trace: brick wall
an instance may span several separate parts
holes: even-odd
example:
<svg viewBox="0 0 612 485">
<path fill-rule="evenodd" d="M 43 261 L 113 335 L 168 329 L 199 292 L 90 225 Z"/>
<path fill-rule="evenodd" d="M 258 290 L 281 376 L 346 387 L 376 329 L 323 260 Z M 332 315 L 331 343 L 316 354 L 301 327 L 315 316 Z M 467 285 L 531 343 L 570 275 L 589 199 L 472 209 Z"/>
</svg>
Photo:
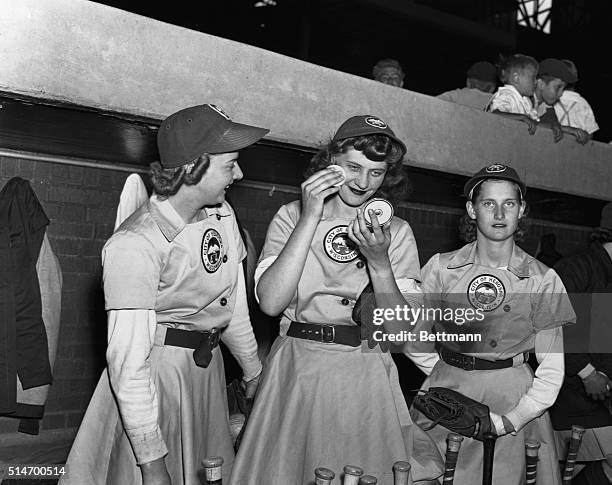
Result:
<svg viewBox="0 0 612 485">
<path fill-rule="evenodd" d="M 48 231 L 52 246 L 60 261 L 64 279 L 60 339 L 60 344 L 55 369 L 55 381 L 51 389 L 42 426 L 43 430 L 77 427 L 104 365 L 106 325 L 100 281 L 100 252 L 114 225 L 116 205 L 127 173 L 96 168 L 88 168 L 0 157 L 0 188 L 15 175 L 29 180 L 51 221 Z M 410 222 L 418 242 L 422 264 L 435 252 L 458 248 L 457 223 L 461 211 L 413 203 L 397 208 L 397 214 Z M 258 249 L 261 248 L 269 221 L 281 205 L 299 197 L 297 189 L 281 190 L 264 185 L 248 184 L 242 187 L 236 187 L 231 194 L 232 202 L 242 223 L 249 231 Z M 590 229 L 539 221 L 535 221 L 525 247 L 531 251 L 535 250 L 539 236 L 547 231 L 557 234 L 557 247 L 561 253 L 567 254 L 576 250 L 585 242 Z M 17 421 L 0 417 L 0 434 L 16 432 Z"/>
</svg>

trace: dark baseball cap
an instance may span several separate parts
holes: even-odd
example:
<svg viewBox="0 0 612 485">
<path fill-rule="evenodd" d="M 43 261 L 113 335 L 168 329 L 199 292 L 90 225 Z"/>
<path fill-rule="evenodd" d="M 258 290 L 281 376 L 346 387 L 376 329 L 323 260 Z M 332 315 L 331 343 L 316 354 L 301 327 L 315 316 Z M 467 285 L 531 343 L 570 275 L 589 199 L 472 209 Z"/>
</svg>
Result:
<svg viewBox="0 0 612 485">
<path fill-rule="evenodd" d="M 576 83 L 578 79 L 577 75 L 572 71 L 570 67 L 561 60 L 552 58 L 548 58 L 539 63 L 538 77 L 546 75 L 558 78 L 567 83 L 570 84 Z"/>
<path fill-rule="evenodd" d="M 267 134 L 270 130 L 244 124 L 233 122 L 223 110 L 213 104 L 204 104 L 183 109 L 169 116 L 161 123 L 157 137 L 161 165 L 165 168 L 175 168 L 191 162 L 205 153 L 214 154 L 233 152 L 251 145 Z"/>
<path fill-rule="evenodd" d="M 599 227 L 600 227 L 612 230 L 612 201 L 603 207 L 601 215 L 600 223 Z"/>
<path fill-rule="evenodd" d="M 369 135 L 385 135 L 397 142 L 401 147 L 403 156 L 407 150 L 405 144 L 398 138 L 390 127 L 382 120 L 376 116 L 368 115 L 358 115 L 350 118 L 343 123 L 338 129 L 332 139 L 334 142 L 348 138 Z"/>
<path fill-rule="evenodd" d="M 497 69 L 492 63 L 485 61 L 480 61 L 475 63 L 468 69 L 467 73 L 467 77 L 487 82 L 497 83 L 498 77 L 497 73 Z"/>
<path fill-rule="evenodd" d="M 472 194 L 475 187 L 484 181 L 490 179 L 495 179 L 506 180 L 514 182 L 519 186 L 521 193 L 521 197 L 524 198 L 526 193 L 526 186 L 513 168 L 503 164 L 494 164 L 484 167 L 465 183 L 464 188 L 464 193 L 465 197 L 471 200 Z"/>
</svg>

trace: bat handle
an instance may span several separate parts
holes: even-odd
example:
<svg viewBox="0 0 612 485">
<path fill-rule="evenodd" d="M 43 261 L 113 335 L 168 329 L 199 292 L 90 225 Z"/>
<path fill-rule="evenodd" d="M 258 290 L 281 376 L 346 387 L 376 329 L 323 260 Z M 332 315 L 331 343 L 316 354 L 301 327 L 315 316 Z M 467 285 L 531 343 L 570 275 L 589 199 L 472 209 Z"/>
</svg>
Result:
<svg viewBox="0 0 612 485">
<path fill-rule="evenodd" d="M 567 485 L 571 484 L 576 460 L 585 429 L 580 426 L 574 425 L 572 428 L 572 432 L 567 454 L 565 466 L 563 471 L 562 482 L 563 485 Z"/>
<path fill-rule="evenodd" d="M 495 441 L 498 437 L 493 433 L 484 433 L 484 438 L 483 469 L 482 485 L 492 485 L 493 466 L 495 446 Z"/>
</svg>

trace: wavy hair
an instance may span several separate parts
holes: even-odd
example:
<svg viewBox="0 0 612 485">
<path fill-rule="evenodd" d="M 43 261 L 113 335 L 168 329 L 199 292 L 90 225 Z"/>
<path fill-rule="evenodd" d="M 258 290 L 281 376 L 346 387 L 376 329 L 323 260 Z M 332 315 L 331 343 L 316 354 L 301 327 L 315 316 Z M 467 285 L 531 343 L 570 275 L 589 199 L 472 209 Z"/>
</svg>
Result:
<svg viewBox="0 0 612 485">
<path fill-rule="evenodd" d="M 351 148 L 362 152 L 370 161 L 387 162 L 387 170 L 383 183 L 374 196 L 388 199 L 393 202 L 404 200 L 409 196 L 411 188 L 407 173 L 402 161 L 404 153 L 399 143 L 385 135 L 377 134 L 352 137 L 336 141 L 331 140 L 314 155 L 304 173 L 306 179 L 316 172 L 334 163 L 333 158 L 338 155 L 345 153 Z"/>
<path fill-rule="evenodd" d="M 159 161 L 151 164 L 149 173 L 154 192 L 162 198 L 167 198 L 168 196 L 175 195 L 183 184 L 188 185 L 194 185 L 200 182 L 200 181 L 210 165 L 210 156 L 205 153 L 191 162 L 175 168 L 163 168 Z"/>
</svg>

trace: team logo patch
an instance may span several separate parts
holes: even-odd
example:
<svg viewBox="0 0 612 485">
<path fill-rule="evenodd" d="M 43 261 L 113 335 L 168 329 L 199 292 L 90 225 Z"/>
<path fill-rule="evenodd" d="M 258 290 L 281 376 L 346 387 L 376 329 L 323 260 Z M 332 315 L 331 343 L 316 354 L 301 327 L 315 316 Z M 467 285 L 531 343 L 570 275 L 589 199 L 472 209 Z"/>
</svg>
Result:
<svg viewBox="0 0 612 485">
<path fill-rule="evenodd" d="M 492 164 L 486 168 L 486 172 L 489 173 L 501 173 L 505 171 L 506 171 L 507 167 L 506 165 L 500 164 Z"/>
<path fill-rule="evenodd" d="M 472 306 L 483 311 L 492 311 L 501 305 L 505 298 L 506 291 L 502 282 L 496 277 L 492 275 L 480 275 L 472 280 L 468 287 L 468 298 Z"/>
<path fill-rule="evenodd" d="M 356 259 L 360 254 L 356 246 L 348 237 L 348 226 L 336 226 L 326 233 L 324 240 L 324 250 L 328 257 L 337 262 L 346 263 L 350 262 Z"/>
<path fill-rule="evenodd" d="M 204 267 L 208 273 L 213 273 L 217 271 L 222 263 L 223 243 L 219 232 L 214 229 L 208 229 L 204 234 L 202 241 L 201 256 Z"/>
<path fill-rule="evenodd" d="M 376 128 L 382 129 L 386 129 L 387 128 L 387 124 L 379 118 L 374 116 L 369 116 L 365 118 L 365 123 Z"/>
<path fill-rule="evenodd" d="M 222 116 L 228 120 L 230 120 L 230 118 L 222 109 L 217 106 L 213 104 L 208 104 L 208 106 Z"/>
</svg>

